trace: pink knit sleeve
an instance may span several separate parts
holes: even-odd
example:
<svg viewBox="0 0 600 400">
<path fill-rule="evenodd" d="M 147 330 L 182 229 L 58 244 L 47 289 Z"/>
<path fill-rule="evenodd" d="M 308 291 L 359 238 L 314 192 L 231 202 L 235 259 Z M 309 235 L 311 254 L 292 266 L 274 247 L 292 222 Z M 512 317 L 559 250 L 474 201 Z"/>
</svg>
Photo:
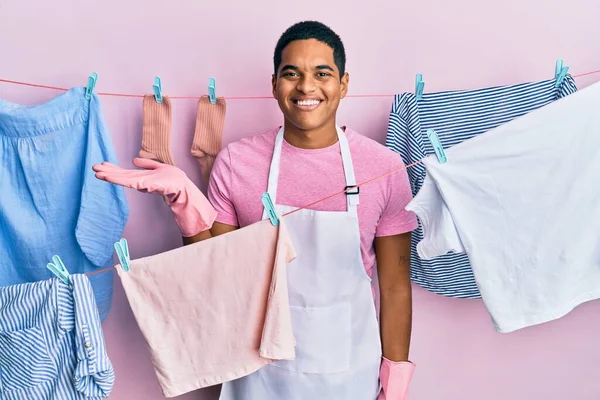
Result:
<svg viewBox="0 0 600 400">
<path fill-rule="evenodd" d="M 232 188 L 232 175 L 230 154 L 228 148 L 225 148 L 217 155 L 211 172 L 208 189 L 208 198 L 213 207 L 215 208 L 218 214 L 216 222 L 234 226 L 239 226 L 237 214 L 231 198 Z"/>
<path fill-rule="evenodd" d="M 377 237 L 388 236 L 409 232 L 417 228 L 418 224 L 416 216 L 413 211 L 407 211 L 405 208 L 412 198 L 412 194 L 407 171 L 404 169 L 388 176 L 387 181 L 387 195 L 386 204 L 377 227 L 376 234 Z M 396 168 L 402 166 L 402 160 L 398 156 L 399 162 Z"/>
</svg>

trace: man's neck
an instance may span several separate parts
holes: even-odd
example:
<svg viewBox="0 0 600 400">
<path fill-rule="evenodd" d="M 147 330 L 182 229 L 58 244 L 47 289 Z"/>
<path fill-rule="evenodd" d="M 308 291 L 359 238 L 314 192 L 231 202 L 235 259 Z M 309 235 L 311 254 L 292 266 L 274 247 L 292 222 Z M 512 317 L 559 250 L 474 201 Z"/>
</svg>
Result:
<svg viewBox="0 0 600 400">
<path fill-rule="evenodd" d="M 284 138 L 292 146 L 304 149 L 317 149 L 329 147 L 339 141 L 335 124 L 324 126 L 316 130 L 307 131 L 299 129 L 286 121 L 284 128 Z"/>
</svg>

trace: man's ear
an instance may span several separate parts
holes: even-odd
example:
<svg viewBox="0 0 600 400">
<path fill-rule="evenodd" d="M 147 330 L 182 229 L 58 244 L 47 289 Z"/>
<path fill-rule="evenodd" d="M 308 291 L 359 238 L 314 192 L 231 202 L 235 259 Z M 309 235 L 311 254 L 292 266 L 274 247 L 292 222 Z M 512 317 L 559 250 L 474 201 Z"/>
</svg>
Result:
<svg viewBox="0 0 600 400">
<path fill-rule="evenodd" d="M 347 94 L 348 90 L 349 78 L 349 73 L 345 72 L 341 80 L 340 97 L 341 98 L 343 99 Z"/>
<path fill-rule="evenodd" d="M 276 94 L 277 78 L 276 74 L 273 74 L 272 77 L 272 93 L 275 98 L 276 98 Z"/>
</svg>

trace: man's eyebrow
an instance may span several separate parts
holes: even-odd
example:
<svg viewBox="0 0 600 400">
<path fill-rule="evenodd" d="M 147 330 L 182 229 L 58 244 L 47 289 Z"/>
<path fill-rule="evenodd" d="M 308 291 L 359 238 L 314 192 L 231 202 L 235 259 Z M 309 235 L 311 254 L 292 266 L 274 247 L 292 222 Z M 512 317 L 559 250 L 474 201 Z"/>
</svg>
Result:
<svg viewBox="0 0 600 400">
<path fill-rule="evenodd" d="M 284 65 L 279 72 L 283 72 L 287 70 L 298 71 L 299 71 L 299 69 L 296 65 L 286 64 L 288 65 Z M 330 66 L 325 64 L 323 65 L 318 65 L 314 67 L 315 69 L 320 70 L 328 70 L 334 72 L 336 71 Z"/>
<path fill-rule="evenodd" d="M 333 68 L 331 66 L 327 65 L 319 65 L 315 67 L 315 69 L 322 70 L 329 70 L 333 72 L 335 72 Z"/>
<path fill-rule="evenodd" d="M 290 70 L 297 71 L 300 69 L 296 66 L 292 65 L 288 64 L 289 65 L 285 65 L 281 68 L 280 72 L 285 72 L 283 71 Z"/>
</svg>

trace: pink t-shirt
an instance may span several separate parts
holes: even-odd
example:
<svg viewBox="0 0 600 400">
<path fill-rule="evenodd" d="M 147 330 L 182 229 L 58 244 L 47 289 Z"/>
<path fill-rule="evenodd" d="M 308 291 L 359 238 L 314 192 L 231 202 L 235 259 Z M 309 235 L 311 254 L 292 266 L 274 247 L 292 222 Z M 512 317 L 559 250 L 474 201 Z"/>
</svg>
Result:
<svg viewBox="0 0 600 400">
<path fill-rule="evenodd" d="M 219 153 L 212 169 L 208 192 L 208 198 L 218 213 L 216 221 L 225 224 L 243 227 L 261 220 L 263 209 L 261 196 L 267 189 L 268 178 L 275 140 L 279 127 L 261 134 L 245 138 L 230 144 Z M 300 207 L 343 190 L 346 185 L 339 143 L 320 149 L 303 149 L 292 146 L 284 140 L 282 149 L 279 180 L 275 202 L 284 205 Z M 366 271 L 370 275 L 375 262 L 374 238 L 399 234 L 414 230 L 417 226 L 417 220 L 413 211 L 406 211 L 405 207 L 412 198 L 407 172 L 402 170 L 372 182 L 360 188 L 360 202 L 358 209 L 362 256 Z M 400 156 L 377 142 L 347 128 L 345 132 L 349 143 L 357 183 L 361 183 L 404 166 Z M 347 209 L 346 194 L 341 194 L 315 205 L 311 209 L 329 211 L 343 211 Z"/>
</svg>

